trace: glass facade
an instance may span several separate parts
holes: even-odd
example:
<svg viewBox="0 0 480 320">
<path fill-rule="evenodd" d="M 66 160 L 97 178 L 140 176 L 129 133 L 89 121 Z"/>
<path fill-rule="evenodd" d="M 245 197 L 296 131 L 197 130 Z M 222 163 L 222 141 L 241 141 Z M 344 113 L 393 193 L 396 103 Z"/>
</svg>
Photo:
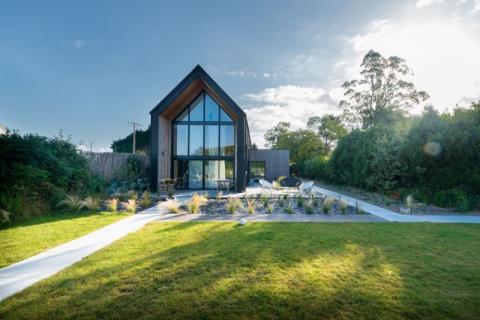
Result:
<svg viewBox="0 0 480 320">
<path fill-rule="evenodd" d="M 233 185 L 234 179 L 235 137 L 235 126 L 232 119 L 213 98 L 203 91 L 174 119 L 172 141 L 173 148 L 172 169 L 173 178 L 177 180 L 177 188 L 184 189 L 216 189 L 218 180 L 230 180 Z"/>
</svg>

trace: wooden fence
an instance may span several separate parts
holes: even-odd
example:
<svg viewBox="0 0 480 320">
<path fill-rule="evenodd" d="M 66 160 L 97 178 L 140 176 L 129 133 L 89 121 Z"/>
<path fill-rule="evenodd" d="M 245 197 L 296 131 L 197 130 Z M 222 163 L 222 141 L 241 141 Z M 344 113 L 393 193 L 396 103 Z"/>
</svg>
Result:
<svg viewBox="0 0 480 320">
<path fill-rule="evenodd" d="M 141 161 L 141 177 L 146 177 L 148 171 L 149 165 L 149 157 L 142 155 L 135 155 L 128 153 L 118 153 L 106 152 L 102 153 L 90 152 L 80 152 L 88 160 L 89 164 L 90 171 L 94 174 L 101 176 L 107 181 L 111 181 L 122 169 L 126 167 L 127 163 L 127 159 L 130 157 L 135 157 Z"/>
</svg>

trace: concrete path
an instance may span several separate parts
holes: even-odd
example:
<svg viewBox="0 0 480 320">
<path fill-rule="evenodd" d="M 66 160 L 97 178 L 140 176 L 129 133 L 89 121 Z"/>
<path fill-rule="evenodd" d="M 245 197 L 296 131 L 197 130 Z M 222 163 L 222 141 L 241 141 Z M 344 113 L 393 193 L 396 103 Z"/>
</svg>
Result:
<svg viewBox="0 0 480 320">
<path fill-rule="evenodd" d="M 444 223 L 480 223 L 480 216 L 454 215 L 406 215 L 394 212 L 394 211 L 377 206 L 358 199 L 335 192 L 321 187 L 315 186 L 313 191 L 319 193 L 332 197 L 345 199 L 349 204 L 353 206 L 357 203 L 363 211 L 384 219 L 391 222 L 421 222 Z"/>
<path fill-rule="evenodd" d="M 99 250 L 130 233 L 136 231 L 146 224 L 154 220 L 158 219 L 163 212 L 157 209 L 151 210 L 150 209 L 141 214 L 137 214 L 114 223 L 74 240 L 48 250 L 42 253 L 4 268 L 0 270 L 0 301 L 24 289 L 41 280 L 51 276 L 87 256 Z"/>
<path fill-rule="evenodd" d="M 379 217 L 371 215 L 351 215 L 347 214 L 343 215 L 337 214 L 333 215 L 315 214 L 310 215 L 302 214 L 255 214 L 253 215 L 227 214 L 162 214 L 158 221 L 165 221 L 196 222 L 205 221 L 228 222 L 237 222 L 244 217 L 249 222 L 385 222 L 385 220 Z"/>
</svg>

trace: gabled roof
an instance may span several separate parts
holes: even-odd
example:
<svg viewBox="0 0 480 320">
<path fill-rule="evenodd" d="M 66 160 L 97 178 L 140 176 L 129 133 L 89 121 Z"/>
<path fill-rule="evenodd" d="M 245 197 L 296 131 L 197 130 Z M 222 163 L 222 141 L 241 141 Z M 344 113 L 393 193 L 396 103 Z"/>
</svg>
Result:
<svg viewBox="0 0 480 320">
<path fill-rule="evenodd" d="M 216 93 L 228 106 L 234 112 L 238 115 L 245 117 L 246 116 L 244 112 L 228 95 L 208 74 L 200 65 L 197 65 L 178 85 L 166 95 L 164 99 L 159 102 L 150 112 L 150 114 L 160 114 L 170 106 L 194 81 L 198 79 L 202 81 Z"/>
</svg>

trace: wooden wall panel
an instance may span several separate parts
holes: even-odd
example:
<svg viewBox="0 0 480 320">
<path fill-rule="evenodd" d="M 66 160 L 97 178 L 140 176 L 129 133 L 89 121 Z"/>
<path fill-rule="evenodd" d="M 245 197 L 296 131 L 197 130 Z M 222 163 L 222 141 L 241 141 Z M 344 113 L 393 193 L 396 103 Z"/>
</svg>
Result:
<svg viewBox="0 0 480 320">
<path fill-rule="evenodd" d="M 158 140 L 158 179 L 170 178 L 171 170 L 170 171 L 171 163 L 171 121 L 159 115 Z"/>
<path fill-rule="evenodd" d="M 266 180 L 271 181 L 276 180 L 280 176 L 289 176 L 289 150 L 273 150 L 263 149 L 259 150 L 249 150 L 249 161 L 265 161 L 265 176 Z"/>
</svg>

